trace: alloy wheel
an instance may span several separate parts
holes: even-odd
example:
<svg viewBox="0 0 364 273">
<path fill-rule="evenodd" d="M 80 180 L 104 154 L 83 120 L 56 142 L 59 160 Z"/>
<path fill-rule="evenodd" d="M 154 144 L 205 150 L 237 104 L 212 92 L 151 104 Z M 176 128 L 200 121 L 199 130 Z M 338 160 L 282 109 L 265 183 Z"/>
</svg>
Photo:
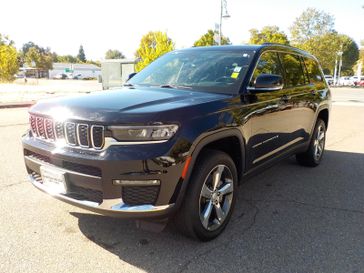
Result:
<svg viewBox="0 0 364 273">
<path fill-rule="evenodd" d="M 232 203 L 234 191 L 233 176 L 229 168 L 225 165 L 217 165 L 210 171 L 205 180 L 201 190 L 199 202 L 200 216 L 200 220 L 204 228 L 210 231 L 218 229 L 224 222 L 226 218 L 230 211 Z"/>
<path fill-rule="evenodd" d="M 325 140 L 325 129 L 321 124 L 318 128 L 315 140 L 314 141 L 314 154 L 315 160 L 319 160 L 321 157 L 324 150 Z"/>
</svg>

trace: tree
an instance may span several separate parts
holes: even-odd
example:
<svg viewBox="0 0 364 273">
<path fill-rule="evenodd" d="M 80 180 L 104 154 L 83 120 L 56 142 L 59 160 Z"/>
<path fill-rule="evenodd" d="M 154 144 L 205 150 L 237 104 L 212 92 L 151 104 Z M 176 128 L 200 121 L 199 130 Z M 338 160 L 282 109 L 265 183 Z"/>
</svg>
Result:
<svg viewBox="0 0 364 273">
<path fill-rule="evenodd" d="M 298 17 L 295 20 L 293 24 L 290 28 L 292 44 L 301 44 L 317 36 L 321 36 L 327 34 L 335 32 L 334 27 L 335 20 L 333 16 L 329 14 L 319 10 L 312 8 L 308 8 Z"/>
<path fill-rule="evenodd" d="M 256 29 L 251 29 L 250 32 L 251 36 L 250 37 L 249 43 L 254 44 L 273 43 L 277 43 L 287 45 L 289 45 L 289 41 L 286 34 L 282 31 L 279 30 L 279 27 L 275 26 L 266 26 L 264 27 L 263 27 L 261 31 L 260 31 Z"/>
<path fill-rule="evenodd" d="M 219 33 L 216 31 L 214 31 L 210 29 L 210 30 L 207 31 L 207 33 L 203 34 L 194 44 L 195 47 L 204 46 L 211 46 L 218 45 L 218 42 L 213 38 Z M 221 40 L 221 45 L 226 45 L 231 44 L 230 39 L 222 35 Z"/>
<path fill-rule="evenodd" d="M 82 45 L 80 45 L 79 52 L 77 56 L 78 60 L 81 62 L 86 62 L 86 56 Z"/>
<path fill-rule="evenodd" d="M 166 35 L 168 34 L 158 31 L 154 32 L 150 32 L 143 36 L 140 43 L 139 47 L 136 52 L 135 55 L 138 61 L 135 67 L 137 72 L 141 70 L 152 62 L 159 57 L 170 51 L 174 50 L 174 44 L 172 40 Z"/>
<path fill-rule="evenodd" d="M 105 54 L 105 59 L 124 59 L 125 57 L 119 50 L 115 50 L 109 49 Z"/>
<path fill-rule="evenodd" d="M 25 58 L 25 62 L 31 67 L 34 63 L 36 68 L 46 70 L 52 69 L 53 65 L 53 56 L 49 49 L 45 52 L 36 47 L 32 47 L 27 50 L 27 52 L 24 57 Z"/>
<path fill-rule="evenodd" d="M 3 45 L 13 46 L 14 45 L 14 41 L 10 40 L 8 36 L 4 35 L 3 36 L 0 32 L 0 46 Z"/>
<path fill-rule="evenodd" d="M 57 57 L 57 62 L 64 63 L 78 63 L 78 61 L 79 61 L 77 57 L 70 55 L 60 55 L 58 56 Z"/>
<path fill-rule="evenodd" d="M 19 71 L 18 54 L 16 49 L 13 45 L 13 41 L 12 41 L 6 36 L 2 36 L 0 33 L 0 81 L 12 81 L 14 78 L 14 74 L 15 74 Z"/>
<path fill-rule="evenodd" d="M 343 62 L 342 71 L 344 75 L 352 73 L 352 68 L 356 61 L 358 60 L 359 54 L 358 46 L 356 44 L 351 38 L 345 35 L 334 33 L 327 33 L 327 34 L 316 36 L 297 46 L 302 49 L 307 51 L 318 58 L 322 67 L 326 73 L 333 73 L 335 65 L 335 59 L 337 55 L 336 52 L 343 51 Z"/>
</svg>

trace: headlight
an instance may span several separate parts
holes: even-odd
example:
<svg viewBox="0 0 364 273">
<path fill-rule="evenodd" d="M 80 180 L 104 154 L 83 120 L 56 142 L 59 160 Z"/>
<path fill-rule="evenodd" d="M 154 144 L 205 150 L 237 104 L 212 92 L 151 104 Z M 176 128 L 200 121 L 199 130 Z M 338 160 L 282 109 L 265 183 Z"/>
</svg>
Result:
<svg viewBox="0 0 364 273">
<path fill-rule="evenodd" d="M 168 140 L 176 133 L 178 129 L 178 125 L 154 125 L 150 126 L 109 126 L 108 129 L 112 132 L 112 136 L 119 141 L 126 141 L 130 142 L 137 141 L 153 141 Z"/>
</svg>

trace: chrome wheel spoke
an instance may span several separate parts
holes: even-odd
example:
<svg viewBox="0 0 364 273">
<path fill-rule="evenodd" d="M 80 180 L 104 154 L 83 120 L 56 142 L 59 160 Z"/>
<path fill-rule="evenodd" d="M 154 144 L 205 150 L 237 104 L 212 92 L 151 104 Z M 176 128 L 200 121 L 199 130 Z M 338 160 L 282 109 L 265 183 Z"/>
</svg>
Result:
<svg viewBox="0 0 364 273">
<path fill-rule="evenodd" d="M 317 156 L 318 150 L 318 146 L 317 142 L 314 146 L 314 155 Z"/>
<path fill-rule="evenodd" d="M 203 226 L 207 229 L 209 224 L 209 221 L 211 214 L 213 206 L 211 199 L 206 205 L 203 212 L 202 213 L 202 222 Z"/>
<path fill-rule="evenodd" d="M 208 187 L 205 183 L 202 188 L 201 195 L 202 196 L 208 199 L 211 199 L 212 193 L 213 193 Z"/>
<path fill-rule="evenodd" d="M 231 180 L 231 182 L 225 181 L 229 183 L 227 183 L 221 187 L 218 191 L 221 195 L 225 195 L 233 192 L 233 185 Z"/>
<path fill-rule="evenodd" d="M 221 181 L 221 177 L 224 170 L 224 165 L 219 165 L 216 171 L 214 172 L 213 177 L 213 183 L 212 181 L 213 186 L 213 190 L 216 190 L 219 185 Z"/>
<path fill-rule="evenodd" d="M 225 214 L 220 205 L 220 203 L 218 203 L 214 205 L 217 218 L 220 224 L 221 223 L 223 222 L 225 218 Z"/>
<path fill-rule="evenodd" d="M 322 130 L 322 133 L 321 131 L 318 137 L 318 141 L 320 141 L 320 142 L 324 139 L 325 135 L 325 134 Z"/>
</svg>

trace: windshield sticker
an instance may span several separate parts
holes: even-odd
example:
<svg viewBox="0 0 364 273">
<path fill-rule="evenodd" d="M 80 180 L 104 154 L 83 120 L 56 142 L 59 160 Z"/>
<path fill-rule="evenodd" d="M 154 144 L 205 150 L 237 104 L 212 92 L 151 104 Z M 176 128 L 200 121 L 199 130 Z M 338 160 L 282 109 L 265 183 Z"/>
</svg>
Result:
<svg viewBox="0 0 364 273">
<path fill-rule="evenodd" d="M 231 78 L 235 79 L 238 78 L 239 74 L 238 72 L 234 72 L 231 74 Z"/>
<path fill-rule="evenodd" d="M 234 72 L 235 72 L 239 73 L 242 67 L 237 66 L 234 68 Z"/>
</svg>

